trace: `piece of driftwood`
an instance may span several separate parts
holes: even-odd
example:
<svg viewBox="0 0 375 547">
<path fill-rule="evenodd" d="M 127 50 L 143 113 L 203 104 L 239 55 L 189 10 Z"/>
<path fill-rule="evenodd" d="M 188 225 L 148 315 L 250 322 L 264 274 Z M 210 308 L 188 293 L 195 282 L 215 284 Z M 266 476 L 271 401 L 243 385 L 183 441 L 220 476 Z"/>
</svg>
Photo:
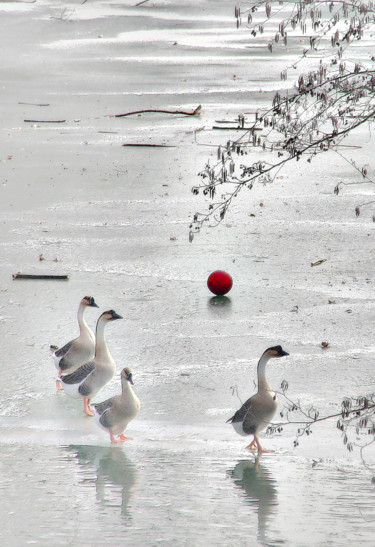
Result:
<svg viewBox="0 0 375 547">
<path fill-rule="evenodd" d="M 109 115 L 109 117 L 116 117 L 116 118 L 129 116 L 138 114 L 147 113 L 156 113 L 175 114 L 192 116 L 195 115 L 199 115 L 201 111 L 201 106 L 200 104 L 197 108 L 192 111 L 177 110 L 155 109 L 149 109 L 134 111 L 129 112 L 120 114 L 113 115 Z"/>
<path fill-rule="evenodd" d="M 43 274 L 29 274 L 15 273 L 17 274 L 12 274 L 12 278 L 15 279 L 31 279 L 50 280 L 69 280 L 70 276 L 69 275 L 65 275 Z"/>
<path fill-rule="evenodd" d="M 321 264 L 325 262 L 328 259 L 319 259 L 317 260 L 316 260 L 312 262 L 311 263 L 311 267 L 313 267 Z"/>
<path fill-rule="evenodd" d="M 244 131 L 250 131 L 252 132 L 257 131 L 261 131 L 264 129 L 260 128 L 247 127 L 231 126 L 213 126 L 212 129 L 215 130 L 220 130 L 231 131 L 235 130 Z"/>
<path fill-rule="evenodd" d="M 18 104 L 23 105 L 37 106 L 42 107 L 50 106 L 50 104 L 48 103 L 34 103 L 22 102 L 18 102 Z"/>
<path fill-rule="evenodd" d="M 25 119 L 24 122 L 27 123 L 63 123 L 67 121 L 65 119 L 61 120 L 39 120 Z"/>
<path fill-rule="evenodd" d="M 124 147 L 149 147 L 162 148 L 166 148 L 175 147 L 175 145 L 158 144 L 138 143 L 125 143 L 121 145 Z"/>
<path fill-rule="evenodd" d="M 239 121 L 237 120 L 215 120 L 215 123 L 227 124 L 231 123 L 230 124 L 236 123 Z"/>
</svg>

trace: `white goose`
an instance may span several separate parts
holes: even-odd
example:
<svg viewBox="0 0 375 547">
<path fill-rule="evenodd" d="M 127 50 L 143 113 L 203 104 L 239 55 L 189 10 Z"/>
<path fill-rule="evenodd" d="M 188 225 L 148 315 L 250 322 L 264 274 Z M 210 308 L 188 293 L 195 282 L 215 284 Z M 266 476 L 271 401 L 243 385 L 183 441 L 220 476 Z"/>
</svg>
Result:
<svg viewBox="0 0 375 547">
<path fill-rule="evenodd" d="M 135 394 L 130 384 L 134 385 L 132 377 L 132 371 L 128 368 L 124 368 L 121 373 L 122 394 L 110 398 L 100 403 L 92 404 L 95 419 L 99 426 L 110 433 L 110 439 L 112 443 L 121 443 L 132 438 L 124 435 L 124 433 L 130 421 L 136 417 L 141 407 L 141 403 Z M 119 435 L 119 439 L 115 439 L 115 435 Z"/>
<path fill-rule="evenodd" d="M 81 301 L 78 310 L 77 316 L 79 328 L 79 336 L 66 344 L 59 349 L 55 346 L 50 346 L 53 360 L 58 371 L 58 378 L 56 382 L 57 389 L 62 389 L 60 379 L 61 374 L 74 371 L 80 366 L 93 358 L 95 350 L 95 337 L 85 320 L 85 312 L 88 307 L 99 308 L 92 296 L 85 296 Z"/>
<path fill-rule="evenodd" d="M 96 331 L 96 336 L 95 355 L 93 359 L 80 367 L 73 373 L 61 377 L 61 381 L 64 391 L 69 395 L 77 398 L 82 397 L 84 401 L 84 411 L 88 416 L 93 416 L 93 412 L 90 407 L 90 401 L 104 385 L 111 380 L 115 372 L 116 368 L 105 339 L 104 330 L 107 323 L 119 319 L 123 318 L 113 310 L 109 310 L 101 314 L 97 322 Z"/>
<path fill-rule="evenodd" d="M 258 363 L 257 371 L 258 379 L 258 392 L 246 401 L 242 406 L 227 422 L 232 424 L 236 432 L 243 436 L 253 435 L 255 439 L 245 448 L 252 449 L 257 448 L 259 452 L 268 452 L 261 447 L 259 442 L 258 433 L 268 427 L 277 409 L 278 402 L 275 394 L 272 390 L 266 377 L 265 370 L 267 362 L 272 358 L 278 358 L 290 355 L 284 351 L 280 345 L 277 346 L 268 348 L 261 357 Z"/>
</svg>

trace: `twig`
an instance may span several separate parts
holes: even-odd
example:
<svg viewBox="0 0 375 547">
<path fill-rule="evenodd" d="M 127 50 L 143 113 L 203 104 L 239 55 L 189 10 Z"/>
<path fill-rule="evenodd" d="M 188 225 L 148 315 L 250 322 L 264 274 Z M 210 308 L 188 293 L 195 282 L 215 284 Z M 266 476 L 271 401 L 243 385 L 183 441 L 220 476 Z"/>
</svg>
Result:
<svg viewBox="0 0 375 547">
<path fill-rule="evenodd" d="M 12 274 L 12 278 L 15 279 L 40 279 L 45 280 L 49 279 L 62 280 L 69 280 L 70 276 L 68 275 L 64 275 L 42 274 L 27 274 L 15 273 L 17 274 Z"/>
<path fill-rule="evenodd" d="M 316 423 L 335 418 L 342 417 L 344 413 L 348 415 L 351 414 L 357 414 L 365 410 L 371 410 L 375 408 L 375 405 L 365 406 L 359 407 L 345 411 L 343 411 L 329 415 L 324 416 L 315 418 L 310 417 L 305 414 L 307 419 L 303 421 L 299 420 L 289 420 L 286 422 L 280 422 L 272 423 L 273 428 L 274 427 L 290 425 L 312 425 Z M 297 410 L 302 411 L 300 407 L 297 407 Z"/>
<path fill-rule="evenodd" d="M 22 102 L 18 102 L 18 104 L 23 105 L 27 105 L 43 107 L 50 106 L 50 104 L 48 103 L 34 103 Z"/>
<path fill-rule="evenodd" d="M 157 144 L 139 143 L 126 143 L 121 145 L 124 147 L 145 147 L 168 148 L 177 147 L 174 145 Z"/>
<path fill-rule="evenodd" d="M 199 105 L 196 109 L 192 111 L 176 110 L 153 109 L 148 109 L 129 112 L 121 114 L 111 115 L 108 116 L 110 117 L 117 117 L 115 118 L 145 113 L 157 113 L 176 114 L 193 116 L 194 115 L 199 115 L 201 111 L 201 105 Z"/>
<path fill-rule="evenodd" d="M 150 0 L 142 0 L 142 1 L 136 4 L 135 7 L 139 6 L 147 2 L 148 1 Z"/>
<path fill-rule="evenodd" d="M 65 120 L 39 120 L 25 119 L 24 122 L 27 123 L 63 123 L 67 121 Z"/>
<path fill-rule="evenodd" d="M 230 123 L 236 123 L 239 121 L 235 119 L 236 120 L 215 120 L 215 123 L 227 124 Z"/>
<path fill-rule="evenodd" d="M 252 134 L 255 131 L 261 131 L 264 129 L 262 128 L 247 127 L 243 127 L 221 126 L 213 126 L 212 129 L 215 130 L 226 130 L 230 131 L 230 130 L 234 131 L 238 130 L 243 131 L 251 131 Z"/>
</svg>

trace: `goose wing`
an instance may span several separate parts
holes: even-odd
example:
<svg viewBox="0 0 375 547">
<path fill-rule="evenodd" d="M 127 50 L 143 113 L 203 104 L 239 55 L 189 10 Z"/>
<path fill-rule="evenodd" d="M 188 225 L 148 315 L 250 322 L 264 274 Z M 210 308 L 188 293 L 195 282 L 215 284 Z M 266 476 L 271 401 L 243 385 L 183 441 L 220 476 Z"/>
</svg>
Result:
<svg viewBox="0 0 375 547">
<path fill-rule="evenodd" d="M 73 340 L 72 340 L 59 349 L 58 348 L 55 352 L 55 356 L 58 357 L 62 357 L 68 353 L 71 348 L 73 344 Z M 51 348 L 53 347 L 52 345 Z"/>
<path fill-rule="evenodd" d="M 111 398 L 103 402 L 92 405 L 95 409 L 99 416 L 99 423 L 104 427 L 108 429 L 112 428 L 118 421 L 118 415 L 116 420 L 116 414 L 119 414 L 115 410 L 115 398 Z"/>
<path fill-rule="evenodd" d="M 232 423 L 242 423 L 242 427 L 243 431 L 247 434 L 254 434 L 256 430 L 258 422 L 256 418 L 257 414 L 257 406 L 256 401 L 253 396 L 246 401 L 242 406 L 227 422 Z"/>
<path fill-rule="evenodd" d="M 252 404 L 252 400 L 253 398 L 251 397 L 242 405 L 240 409 L 236 411 L 236 412 L 231 418 L 227 420 L 227 424 L 228 423 L 245 422 L 244 421 L 250 413 L 250 411 Z"/>
<path fill-rule="evenodd" d="M 257 393 L 247 400 L 228 422 L 232 423 L 241 422 L 244 433 L 249 434 L 254 434 L 258 431 L 264 429 L 270 423 L 277 407 L 276 395 L 270 400 L 262 396 Z"/>
<path fill-rule="evenodd" d="M 94 407 L 98 414 L 101 416 L 108 410 L 112 408 L 113 408 L 113 402 L 112 398 L 110 398 L 100 403 L 96 403 L 91 405 L 93 407 Z"/>
<path fill-rule="evenodd" d="M 91 361 L 79 367 L 75 372 L 67 375 L 62 376 L 62 382 L 68 384 L 79 384 L 85 381 L 90 374 L 95 370 L 95 361 Z"/>
</svg>

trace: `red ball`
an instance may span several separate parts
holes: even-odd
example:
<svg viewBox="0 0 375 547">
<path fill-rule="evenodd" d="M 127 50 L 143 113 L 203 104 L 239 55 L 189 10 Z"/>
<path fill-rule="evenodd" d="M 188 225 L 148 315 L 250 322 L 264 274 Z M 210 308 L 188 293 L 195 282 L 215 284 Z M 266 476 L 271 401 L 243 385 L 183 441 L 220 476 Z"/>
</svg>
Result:
<svg viewBox="0 0 375 547">
<path fill-rule="evenodd" d="M 232 287 L 233 282 L 231 277 L 226 271 L 218 270 L 211 273 L 207 281 L 207 285 L 210 291 L 216 295 L 224 295 L 230 291 Z"/>
</svg>

